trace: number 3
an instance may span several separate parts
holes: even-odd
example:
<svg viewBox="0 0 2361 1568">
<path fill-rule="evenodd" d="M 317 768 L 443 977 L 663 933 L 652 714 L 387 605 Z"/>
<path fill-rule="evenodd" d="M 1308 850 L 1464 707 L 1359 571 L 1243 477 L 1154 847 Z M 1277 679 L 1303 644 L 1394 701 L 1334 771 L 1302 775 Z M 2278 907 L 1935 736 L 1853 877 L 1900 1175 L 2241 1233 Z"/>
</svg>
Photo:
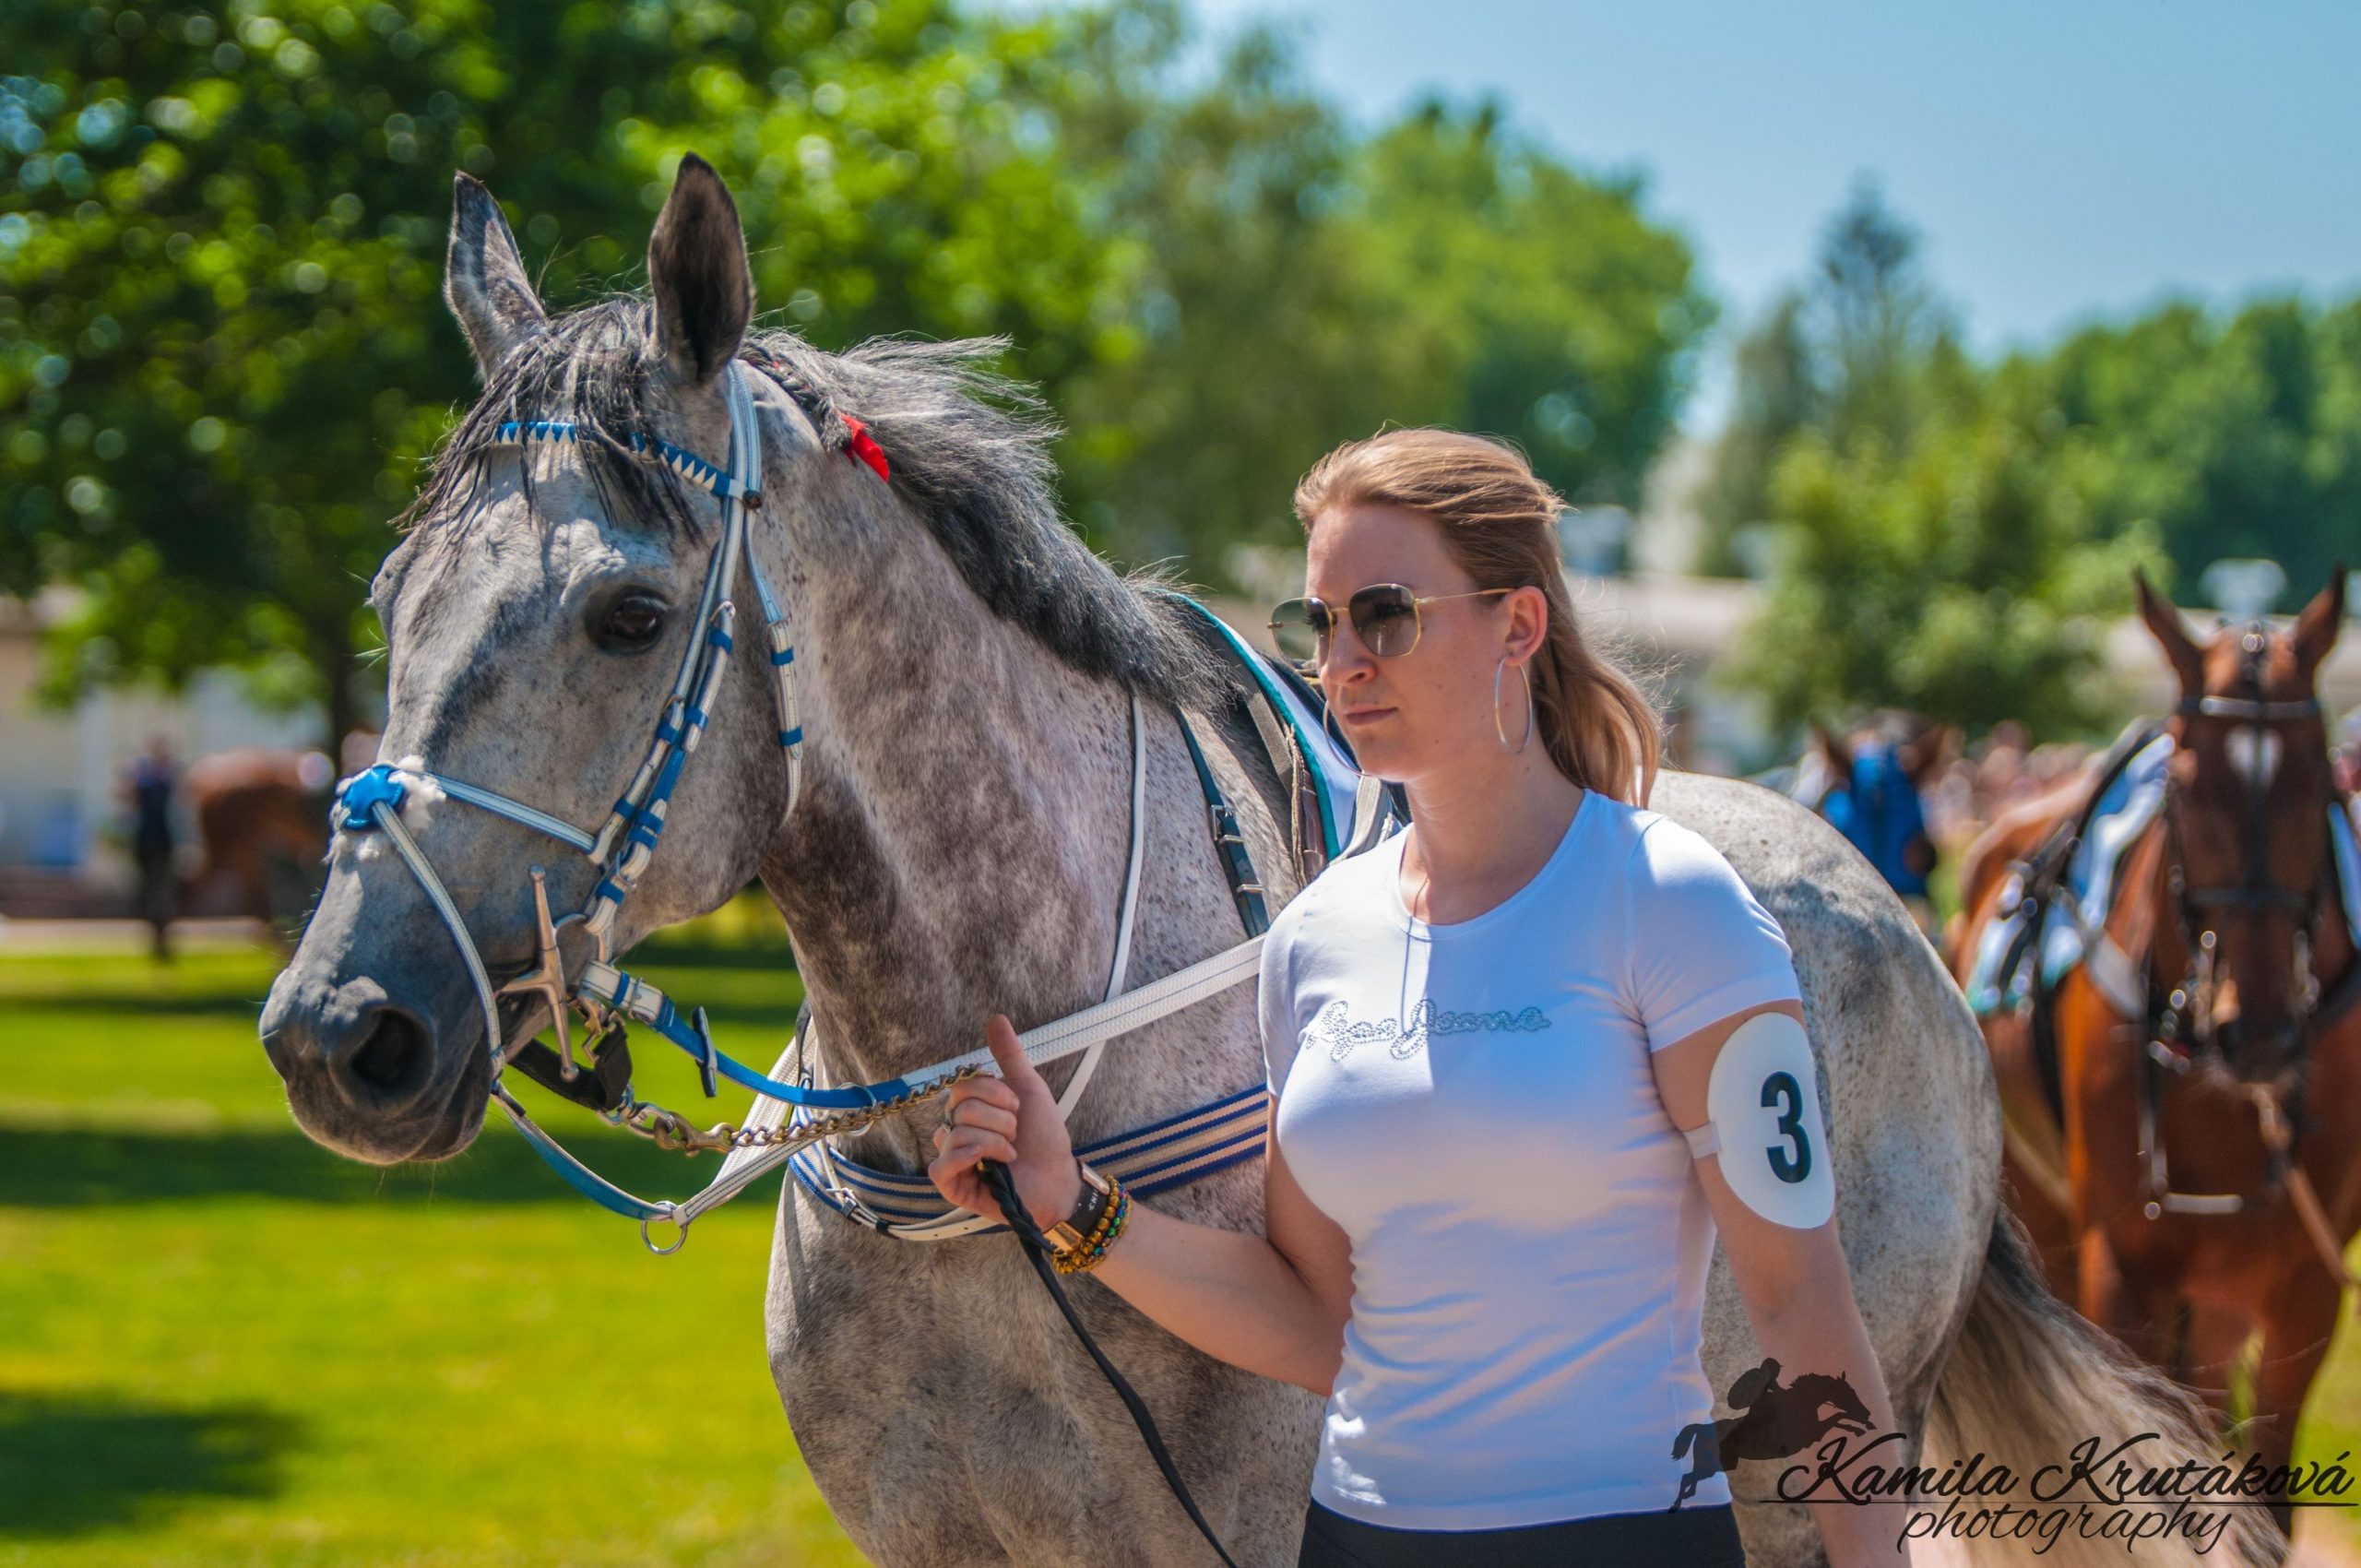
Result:
<svg viewBox="0 0 2361 1568">
<path fill-rule="evenodd" d="M 1765 1146 L 1773 1173 L 1785 1183 L 1800 1183 L 1809 1177 L 1811 1167 L 1811 1148 L 1802 1123 L 1802 1092 L 1794 1075 L 1783 1070 L 1765 1078 L 1760 1103 L 1766 1108 L 1777 1107 L 1783 1099 L 1786 1105 L 1774 1126 L 1777 1133 L 1793 1141 L 1794 1154 L 1776 1146 Z"/>
</svg>

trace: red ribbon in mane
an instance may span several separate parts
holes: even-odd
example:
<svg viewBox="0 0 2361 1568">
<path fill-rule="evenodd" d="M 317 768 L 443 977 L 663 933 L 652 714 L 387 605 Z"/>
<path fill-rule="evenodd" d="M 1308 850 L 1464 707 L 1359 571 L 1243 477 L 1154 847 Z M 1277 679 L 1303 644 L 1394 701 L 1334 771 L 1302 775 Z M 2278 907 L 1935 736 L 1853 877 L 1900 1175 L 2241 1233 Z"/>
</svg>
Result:
<svg viewBox="0 0 2361 1568">
<path fill-rule="evenodd" d="M 883 481 L 890 479 L 888 461 L 883 449 L 868 433 L 862 422 L 847 415 L 840 417 L 850 434 L 847 452 L 848 456 L 871 468 Z"/>
</svg>

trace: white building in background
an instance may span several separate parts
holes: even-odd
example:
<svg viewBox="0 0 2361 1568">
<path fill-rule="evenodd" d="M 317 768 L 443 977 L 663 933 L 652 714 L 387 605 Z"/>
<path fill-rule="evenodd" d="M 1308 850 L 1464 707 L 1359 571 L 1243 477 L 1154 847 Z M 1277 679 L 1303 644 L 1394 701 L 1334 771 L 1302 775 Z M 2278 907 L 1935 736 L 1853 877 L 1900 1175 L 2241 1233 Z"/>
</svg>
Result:
<svg viewBox="0 0 2361 1568">
<path fill-rule="evenodd" d="M 54 588 L 30 602 L 0 598 L 0 874 L 53 876 L 126 888 L 135 875 L 124 841 L 126 823 L 119 786 L 130 763 L 160 734 L 169 739 L 177 762 L 240 745 L 312 747 L 321 722 L 314 712 L 273 713 L 248 701 L 234 676 L 219 672 L 197 678 L 178 695 L 143 688 L 97 692 L 62 711 L 37 703 L 42 631 L 71 608 L 71 591 Z M 193 842 L 193 827 L 183 820 L 181 841 Z"/>
</svg>

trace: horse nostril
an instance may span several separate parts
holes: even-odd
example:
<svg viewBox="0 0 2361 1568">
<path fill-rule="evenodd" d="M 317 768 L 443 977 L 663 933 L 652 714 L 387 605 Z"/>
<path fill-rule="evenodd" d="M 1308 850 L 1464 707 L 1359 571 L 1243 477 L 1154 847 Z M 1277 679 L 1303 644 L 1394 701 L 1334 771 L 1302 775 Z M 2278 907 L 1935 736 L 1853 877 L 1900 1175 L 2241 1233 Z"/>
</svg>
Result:
<svg viewBox="0 0 2361 1568">
<path fill-rule="evenodd" d="M 432 1064 L 431 1044 L 422 1028 L 407 1013 L 388 1008 L 378 1012 L 367 1034 L 350 1050 L 344 1065 L 352 1078 L 387 1099 L 404 1099 L 422 1088 Z"/>
</svg>

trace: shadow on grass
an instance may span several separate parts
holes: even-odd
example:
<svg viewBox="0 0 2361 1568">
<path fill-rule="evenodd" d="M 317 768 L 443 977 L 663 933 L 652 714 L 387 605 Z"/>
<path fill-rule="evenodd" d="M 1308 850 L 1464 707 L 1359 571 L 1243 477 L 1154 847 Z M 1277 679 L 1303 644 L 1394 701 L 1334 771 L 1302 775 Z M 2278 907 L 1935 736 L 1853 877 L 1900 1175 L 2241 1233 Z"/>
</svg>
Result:
<svg viewBox="0 0 2361 1568">
<path fill-rule="evenodd" d="M 584 1201 L 504 1126 L 492 1127 L 468 1151 L 452 1161 L 379 1168 L 343 1158 L 314 1144 L 293 1128 L 194 1134 L 89 1129 L 53 1130 L 0 1126 L 0 1206 L 47 1207 L 110 1206 L 224 1197 L 260 1197 L 324 1204 L 580 1204 Z M 707 1182 L 719 1165 L 711 1154 L 690 1158 L 611 1132 L 564 1129 L 558 1135 L 609 1179 L 645 1195 L 683 1197 Z"/>
<path fill-rule="evenodd" d="M 108 995 L 79 992 L 11 992 L 0 1003 L 13 1012 L 65 1014 L 124 1015 L 162 1018 L 233 1017 L 252 1021 L 258 1018 L 267 999 L 265 992 L 248 996 L 207 992 L 186 995 Z"/>
<path fill-rule="evenodd" d="M 67 1537 L 140 1524 L 208 1499 L 253 1500 L 271 1497 L 281 1490 L 280 1459 L 303 1436 L 302 1422 L 287 1413 L 250 1402 L 183 1409 L 130 1400 L 112 1394 L 21 1395 L 0 1391 L 0 1540 Z"/>
</svg>

